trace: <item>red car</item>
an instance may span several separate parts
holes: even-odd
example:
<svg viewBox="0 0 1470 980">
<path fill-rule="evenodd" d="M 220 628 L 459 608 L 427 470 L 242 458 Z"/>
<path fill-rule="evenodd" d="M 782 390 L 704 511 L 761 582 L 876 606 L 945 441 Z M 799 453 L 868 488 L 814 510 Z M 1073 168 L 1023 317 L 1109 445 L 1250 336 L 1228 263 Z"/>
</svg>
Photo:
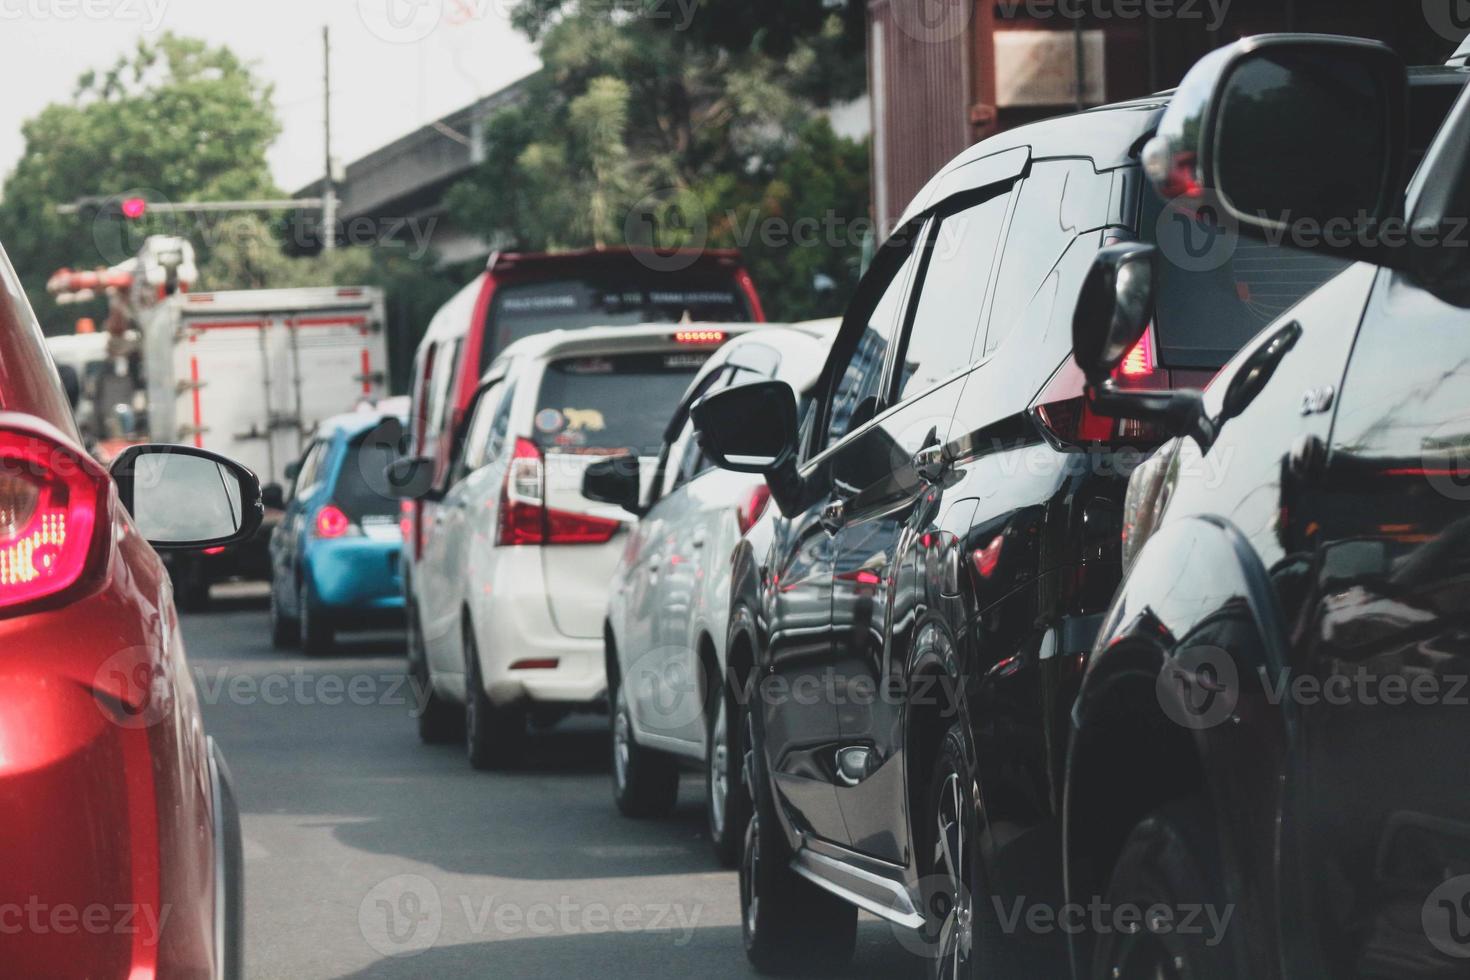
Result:
<svg viewBox="0 0 1470 980">
<path fill-rule="evenodd" d="M 169 580 L 155 548 L 203 548 L 244 539 L 263 517 L 258 482 L 246 468 L 201 450 L 169 446 L 133 446 L 114 462 L 111 474 L 86 454 L 74 425 L 68 401 L 14 270 L 0 250 L 0 828 L 0 974 L 9 977 L 155 978 L 241 976 L 242 878 L 238 816 L 223 758 L 205 731 L 183 648 Z"/>
</svg>

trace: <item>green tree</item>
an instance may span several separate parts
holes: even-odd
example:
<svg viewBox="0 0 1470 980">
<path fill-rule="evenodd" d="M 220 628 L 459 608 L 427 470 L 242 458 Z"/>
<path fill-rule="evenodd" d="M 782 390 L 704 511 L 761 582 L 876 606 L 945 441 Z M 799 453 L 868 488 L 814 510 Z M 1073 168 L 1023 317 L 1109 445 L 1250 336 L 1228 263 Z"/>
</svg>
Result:
<svg viewBox="0 0 1470 980">
<path fill-rule="evenodd" d="M 204 266 L 209 262 L 209 246 L 177 217 L 155 216 L 123 230 L 116 219 L 57 215 L 54 206 L 86 196 L 141 192 L 152 199 L 172 201 L 246 198 L 276 193 L 266 162 L 266 150 L 279 131 L 269 87 L 227 48 L 166 33 L 153 42 L 143 41 L 109 68 L 82 75 L 70 101 L 50 105 L 24 124 L 25 152 L 5 182 L 0 207 L 0 235 L 44 324 L 55 330 L 79 312 L 74 306 L 63 316 L 43 290 L 48 274 L 63 266 L 82 268 L 115 264 L 149 231 L 184 234 L 194 240 Z"/>
<path fill-rule="evenodd" d="M 848 245 L 848 230 L 860 228 L 868 213 L 867 148 L 834 135 L 820 110 L 861 90 L 862 46 L 850 44 L 848 11 L 794 14 L 786 19 L 799 27 L 776 37 L 743 18 L 741 29 L 715 39 L 716 5 L 700 5 L 688 23 L 677 23 L 679 4 L 624 0 L 623 8 L 597 0 L 523 0 L 514 15 L 517 24 L 539 43 L 544 70 L 530 83 L 521 102 L 487 124 L 485 161 L 448 195 L 447 206 L 461 222 L 489 238 L 532 250 L 622 244 L 645 235 L 644 214 L 655 220 L 660 246 L 680 243 L 742 246 L 774 318 L 792 318 L 833 312 L 854 278 L 861 244 Z M 845 230 L 792 242 L 796 226 L 812 223 Z M 831 294 L 814 294 L 812 282 L 818 274 L 838 287 Z"/>
</svg>

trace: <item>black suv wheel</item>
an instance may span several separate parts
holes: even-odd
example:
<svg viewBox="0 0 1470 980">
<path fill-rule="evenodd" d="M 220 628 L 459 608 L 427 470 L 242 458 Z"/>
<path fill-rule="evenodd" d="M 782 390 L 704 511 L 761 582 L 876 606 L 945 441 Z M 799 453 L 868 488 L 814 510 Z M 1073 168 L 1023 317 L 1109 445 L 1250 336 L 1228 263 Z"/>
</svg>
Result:
<svg viewBox="0 0 1470 980">
<path fill-rule="evenodd" d="M 740 730 L 744 784 L 752 789 L 751 813 L 746 827 L 739 873 L 743 941 L 749 962 L 761 973 L 780 974 L 829 971 L 842 966 L 851 959 L 856 937 L 857 909 L 796 874 L 790 867 L 791 851 L 780 826 L 764 771 L 753 719 L 748 711 Z"/>
</svg>

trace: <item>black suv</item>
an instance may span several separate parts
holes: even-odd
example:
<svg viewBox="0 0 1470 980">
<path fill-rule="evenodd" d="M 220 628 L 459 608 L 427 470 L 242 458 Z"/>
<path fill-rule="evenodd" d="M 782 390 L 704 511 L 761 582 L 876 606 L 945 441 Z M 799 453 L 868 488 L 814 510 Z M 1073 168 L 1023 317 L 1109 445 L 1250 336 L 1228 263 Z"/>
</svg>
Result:
<svg viewBox="0 0 1470 980">
<path fill-rule="evenodd" d="M 1175 930 L 1112 931 L 1075 944 L 1079 976 L 1456 977 L 1470 973 L 1470 786 L 1460 736 L 1470 733 L 1470 202 L 1470 93 L 1460 94 L 1413 179 L 1414 138 L 1403 123 L 1408 74 L 1387 47 L 1343 38 L 1282 35 L 1242 41 L 1200 63 L 1186 79 L 1145 156 L 1151 175 L 1181 213 L 1211 204 L 1244 234 L 1360 261 L 1248 343 L 1206 392 L 1145 396 L 1116 392 L 1108 378 L 1117 357 L 1144 329 L 1157 255 L 1137 244 L 1112 250 L 1085 293 L 1074 344 L 1090 377 L 1095 411 L 1156 422 L 1181 436 L 1133 476 L 1126 508 L 1128 576 L 1095 643 L 1075 711 L 1064 803 L 1069 901 L 1233 911 L 1223 942 Z"/>
<path fill-rule="evenodd" d="M 692 412 L 706 452 L 723 467 L 766 474 L 775 504 L 734 556 L 729 671 L 723 687 L 753 801 L 740 872 L 746 953 L 763 970 L 828 962 L 849 956 L 859 906 L 925 937 L 936 975 L 1061 975 L 1068 967 L 1064 929 L 1027 929 L 1010 911 L 1063 905 L 1062 822 L 1072 708 L 1105 611 L 1120 583 L 1124 496 L 1132 469 L 1177 426 L 1194 400 L 1174 389 L 1205 383 L 1266 324 L 1349 266 L 1345 255 L 1305 253 L 1234 236 L 1207 211 L 1177 212 L 1147 188 L 1140 157 L 1171 100 L 1165 95 L 1032 125 L 985 141 L 958 157 L 920 193 L 858 287 L 808 411 L 799 419 L 795 393 L 777 381 L 734 387 L 702 400 Z M 1169 257 L 1152 279 L 1149 327 L 1109 354 L 1106 392 L 1150 407 L 1148 417 L 1112 417 L 1073 357 L 1072 328 L 1084 282 L 1113 272 L 1126 288 L 1142 266 L 1116 257 L 1139 240 Z M 1462 80 L 1447 68 L 1415 79 L 1416 101 L 1441 112 Z M 1115 804 L 1101 785 L 1102 799 L 1072 810 L 1074 823 L 1088 821 L 1087 805 Z"/>
</svg>

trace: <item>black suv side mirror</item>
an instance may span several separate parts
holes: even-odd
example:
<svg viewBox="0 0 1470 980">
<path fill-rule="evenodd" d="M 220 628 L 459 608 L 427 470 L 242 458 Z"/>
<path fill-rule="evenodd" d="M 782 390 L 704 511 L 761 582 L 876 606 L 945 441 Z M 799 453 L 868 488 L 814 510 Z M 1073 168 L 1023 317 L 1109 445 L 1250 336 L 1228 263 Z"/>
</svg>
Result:
<svg viewBox="0 0 1470 980">
<path fill-rule="evenodd" d="M 1244 39 L 1207 55 L 1185 76 L 1143 155 L 1144 169 L 1159 192 L 1177 206 L 1200 211 L 1215 207 L 1225 223 L 1261 239 L 1400 268 L 1411 268 L 1410 248 L 1390 248 L 1394 222 L 1402 237 L 1409 100 L 1406 68 L 1390 47 L 1375 41 L 1313 34 L 1273 34 Z"/>
<path fill-rule="evenodd" d="M 731 387 L 706 396 L 691 408 L 690 415 L 701 448 L 717 466 L 731 471 L 763 474 L 766 478 L 778 507 L 789 516 L 796 506 L 800 482 L 796 466 L 799 447 L 797 397 L 790 385 L 780 381 L 759 381 Z"/>
<path fill-rule="evenodd" d="M 263 523 L 264 511 L 258 479 L 248 468 L 223 456 L 193 447 L 154 444 L 130 447 L 117 457 L 110 469 L 122 505 L 128 510 L 143 537 L 159 550 L 198 550 L 238 543 L 251 537 Z"/>
<path fill-rule="evenodd" d="M 1204 414 L 1202 393 L 1192 390 L 1166 391 L 1120 389 L 1113 380 L 1113 372 L 1143 334 L 1154 315 L 1157 250 L 1155 246 L 1131 242 L 1100 248 L 1084 281 L 1073 316 L 1073 354 L 1087 381 L 1087 395 L 1094 411 L 1103 416 L 1151 421 L 1162 426 L 1172 435 L 1193 435 L 1205 449 L 1214 439 L 1214 426 Z"/>
<path fill-rule="evenodd" d="M 632 454 L 624 454 L 598 461 L 588 466 L 583 475 L 582 494 L 589 500 L 616 505 L 631 514 L 641 517 L 645 511 L 640 502 L 640 485 L 639 457 Z"/>
</svg>

